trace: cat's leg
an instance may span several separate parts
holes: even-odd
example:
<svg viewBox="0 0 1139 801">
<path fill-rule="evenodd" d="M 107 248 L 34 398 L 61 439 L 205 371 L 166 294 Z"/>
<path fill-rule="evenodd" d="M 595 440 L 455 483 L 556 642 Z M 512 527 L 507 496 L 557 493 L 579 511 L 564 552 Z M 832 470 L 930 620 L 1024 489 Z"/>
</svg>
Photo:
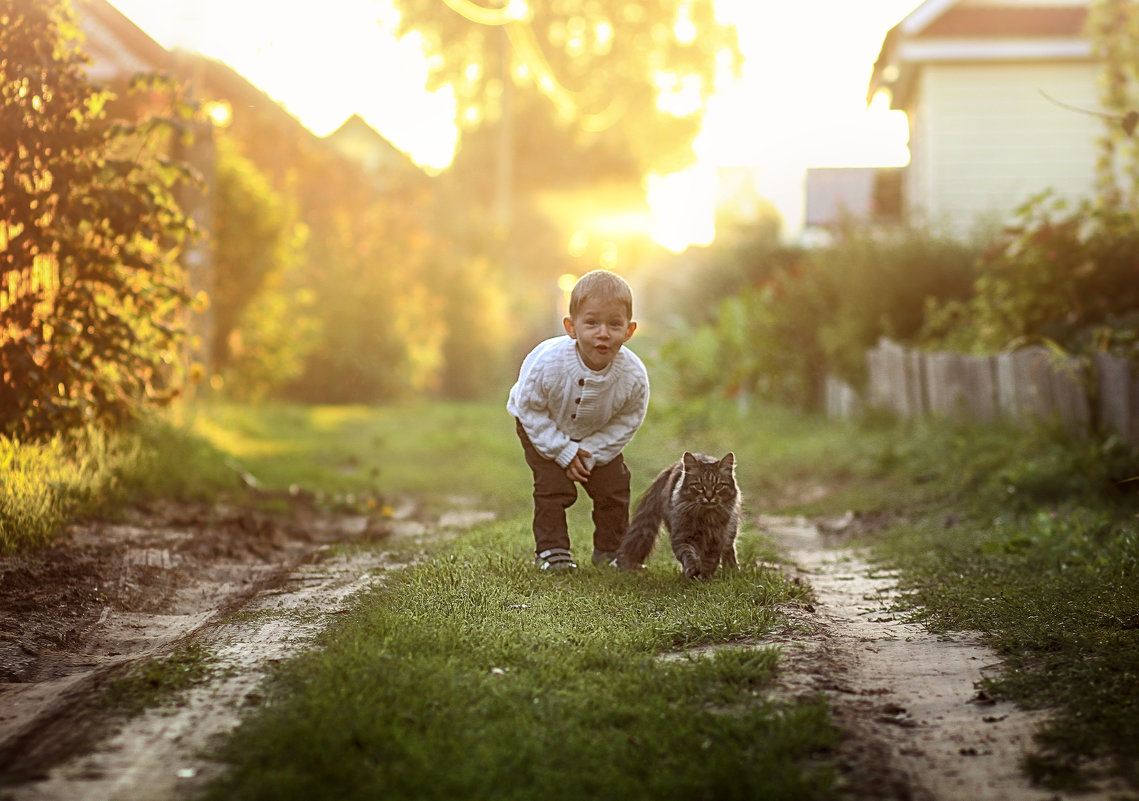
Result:
<svg viewBox="0 0 1139 801">
<path fill-rule="evenodd" d="M 673 548 L 675 556 L 682 566 L 685 578 L 696 578 L 700 576 L 702 568 L 702 563 L 700 555 L 694 545 L 690 541 L 673 542 Z"/>
<path fill-rule="evenodd" d="M 738 565 L 737 554 L 735 544 L 735 538 L 731 537 L 725 544 L 722 551 L 720 559 L 721 563 L 725 568 L 732 569 L 737 569 Z"/>
<path fill-rule="evenodd" d="M 721 556 L 720 552 L 718 548 L 712 547 L 703 556 L 701 563 L 700 577 L 706 579 L 712 579 L 715 575 Z"/>
</svg>

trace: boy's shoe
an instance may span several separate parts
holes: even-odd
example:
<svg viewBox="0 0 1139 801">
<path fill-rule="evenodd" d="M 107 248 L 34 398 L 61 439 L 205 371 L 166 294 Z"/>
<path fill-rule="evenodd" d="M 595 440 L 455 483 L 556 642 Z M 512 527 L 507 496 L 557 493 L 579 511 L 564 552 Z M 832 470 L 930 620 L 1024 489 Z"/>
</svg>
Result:
<svg viewBox="0 0 1139 801">
<path fill-rule="evenodd" d="M 553 549 L 549 549 L 538 554 L 535 560 L 535 566 L 542 570 L 560 570 L 573 569 L 577 567 L 573 560 L 571 552 L 566 549 L 557 548 Z"/>
<path fill-rule="evenodd" d="M 596 566 L 607 565 L 605 566 L 617 567 L 617 552 L 610 552 L 594 549 L 592 556 L 592 564 Z"/>
</svg>

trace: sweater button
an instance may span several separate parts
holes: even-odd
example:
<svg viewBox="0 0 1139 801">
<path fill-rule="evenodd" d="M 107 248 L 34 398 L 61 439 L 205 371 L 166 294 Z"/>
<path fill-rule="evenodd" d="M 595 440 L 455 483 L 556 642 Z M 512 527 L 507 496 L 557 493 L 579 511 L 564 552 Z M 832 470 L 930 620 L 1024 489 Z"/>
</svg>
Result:
<svg viewBox="0 0 1139 801">
<path fill-rule="evenodd" d="M 572 414 L 571 417 L 571 419 L 576 419 L 577 414 Z"/>
<path fill-rule="evenodd" d="M 584 378 L 579 378 L 578 385 L 579 386 L 584 386 L 585 381 Z"/>
<path fill-rule="evenodd" d="M 581 400 L 581 398 L 580 397 L 575 399 L 575 404 L 580 404 Z"/>
</svg>

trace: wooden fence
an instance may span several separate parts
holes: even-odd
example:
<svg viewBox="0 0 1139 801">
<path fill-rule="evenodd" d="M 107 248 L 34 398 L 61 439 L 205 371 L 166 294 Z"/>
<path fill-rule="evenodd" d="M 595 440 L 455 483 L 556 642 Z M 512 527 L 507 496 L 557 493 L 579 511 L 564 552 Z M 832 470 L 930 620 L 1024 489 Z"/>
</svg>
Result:
<svg viewBox="0 0 1139 801">
<path fill-rule="evenodd" d="M 825 398 L 829 417 L 848 418 L 865 407 L 886 409 L 905 419 L 932 416 L 990 422 L 1005 420 L 1017 422 L 1056 419 L 1069 430 L 1080 433 L 1099 427 L 1139 447 L 1139 372 L 1128 359 L 1098 353 L 1090 365 L 1085 361 L 1060 357 L 1045 348 L 1034 346 L 992 356 L 916 351 L 884 339 L 867 354 L 868 382 L 864 398 L 838 379 L 828 378 Z"/>
</svg>

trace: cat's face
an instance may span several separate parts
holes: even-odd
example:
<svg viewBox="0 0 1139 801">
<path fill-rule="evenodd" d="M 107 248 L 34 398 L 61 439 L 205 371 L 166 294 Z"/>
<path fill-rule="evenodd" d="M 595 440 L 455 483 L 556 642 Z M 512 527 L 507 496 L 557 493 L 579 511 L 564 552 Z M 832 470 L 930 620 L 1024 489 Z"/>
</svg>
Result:
<svg viewBox="0 0 1139 801">
<path fill-rule="evenodd" d="M 730 453 L 720 460 L 698 454 L 684 453 L 683 468 L 682 491 L 689 501 L 708 506 L 722 505 L 734 500 L 737 490 L 734 474 L 734 454 Z"/>
</svg>

